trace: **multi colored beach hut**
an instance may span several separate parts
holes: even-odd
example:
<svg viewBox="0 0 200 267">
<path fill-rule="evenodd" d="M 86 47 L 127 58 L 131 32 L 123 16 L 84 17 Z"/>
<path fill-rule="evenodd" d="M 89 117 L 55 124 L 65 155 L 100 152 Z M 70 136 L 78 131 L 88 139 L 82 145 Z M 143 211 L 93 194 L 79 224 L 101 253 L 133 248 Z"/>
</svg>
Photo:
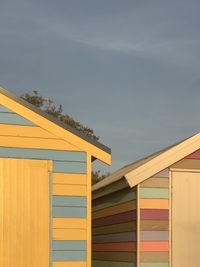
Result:
<svg viewBox="0 0 200 267">
<path fill-rule="evenodd" d="M 91 164 L 96 158 L 109 165 L 111 160 L 110 149 L 103 145 L 85 136 L 78 131 L 50 116 L 18 97 L 0 87 L 0 267 L 91 267 Z"/>
<path fill-rule="evenodd" d="M 93 267 L 158 267 L 195 267 L 199 266 L 200 260 L 199 246 L 200 242 L 200 133 L 193 136 L 177 144 L 129 165 L 115 172 L 105 179 L 93 186 L 93 211 L 92 215 L 93 219 Z"/>
</svg>

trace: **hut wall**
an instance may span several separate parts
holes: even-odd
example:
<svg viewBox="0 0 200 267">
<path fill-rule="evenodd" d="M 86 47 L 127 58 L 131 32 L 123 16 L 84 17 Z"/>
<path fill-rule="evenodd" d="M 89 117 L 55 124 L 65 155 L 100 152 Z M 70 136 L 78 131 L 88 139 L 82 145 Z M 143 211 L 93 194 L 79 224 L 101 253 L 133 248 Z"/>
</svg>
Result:
<svg viewBox="0 0 200 267">
<path fill-rule="evenodd" d="M 136 200 L 136 190 L 134 189 L 127 188 L 122 190 L 121 190 L 102 197 L 98 198 L 93 201 L 92 226 L 93 226 L 92 233 L 93 238 L 92 243 L 92 257 L 93 261 L 92 266 L 97 267 L 132 267 L 136 266 L 136 216 L 137 214 L 136 209 L 137 205 Z"/>
<path fill-rule="evenodd" d="M 146 180 L 140 184 L 140 200 L 139 204 L 140 208 L 140 220 L 138 224 L 139 226 L 140 238 L 139 236 L 140 242 L 139 246 L 140 248 L 139 255 L 139 259 L 140 267 L 168 267 L 169 263 L 169 175 L 168 170 L 165 170 Z"/>
<path fill-rule="evenodd" d="M 51 180 L 50 185 L 51 197 L 50 201 L 51 205 L 51 216 L 50 220 L 51 226 L 51 251 L 50 253 L 51 257 L 50 261 L 53 267 L 81 267 L 90 266 L 90 222 L 90 177 L 91 163 L 88 159 L 92 158 L 85 153 L 74 146 L 62 140 L 8 109 L 0 105 L 0 158 L 9 158 L 47 160 L 52 160 L 53 164 L 53 168 L 50 177 Z"/>
</svg>

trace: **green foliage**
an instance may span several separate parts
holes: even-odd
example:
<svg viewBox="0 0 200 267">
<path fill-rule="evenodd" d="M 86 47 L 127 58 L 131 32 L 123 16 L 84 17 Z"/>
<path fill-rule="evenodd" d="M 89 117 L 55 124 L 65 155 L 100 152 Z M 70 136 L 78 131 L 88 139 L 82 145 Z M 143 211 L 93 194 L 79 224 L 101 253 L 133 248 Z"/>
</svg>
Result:
<svg viewBox="0 0 200 267">
<path fill-rule="evenodd" d="M 111 174 L 109 172 L 107 173 L 102 173 L 102 172 L 98 170 L 99 171 L 92 172 L 92 184 L 96 184 L 98 182 L 102 180 Z"/>
<path fill-rule="evenodd" d="M 22 98 L 32 104 L 46 112 L 51 115 L 55 117 L 61 121 L 83 133 L 94 140 L 99 140 L 99 137 L 95 135 L 93 130 L 90 128 L 81 124 L 80 122 L 76 121 L 70 116 L 66 114 L 63 114 L 63 110 L 62 105 L 56 106 L 55 105 L 53 101 L 49 98 L 44 97 L 40 95 L 39 95 L 37 91 L 33 91 L 33 93 L 31 94 L 27 93 L 21 96 Z"/>
</svg>

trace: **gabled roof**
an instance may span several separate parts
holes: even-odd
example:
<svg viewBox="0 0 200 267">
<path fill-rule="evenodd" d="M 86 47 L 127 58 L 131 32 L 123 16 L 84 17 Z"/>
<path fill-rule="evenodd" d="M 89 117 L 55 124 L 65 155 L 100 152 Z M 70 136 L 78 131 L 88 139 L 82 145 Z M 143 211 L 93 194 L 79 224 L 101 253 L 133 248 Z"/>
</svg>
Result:
<svg viewBox="0 0 200 267">
<path fill-rule="evenodd" d="M 79 131 L 68 125 L 64 123 L 52 116 L 43 111 L 31 104 L 21 98 L 10 92 L 1 87 L 0 88 L 0 103 L 6 107 L 12 110 L 23 117 L 31 121 L 41 127 L 51 132 L 62 139 L 72 143 L 77 146 L 83 151 L 87 151 L 93 158 L 97 158 L 107 164 L 111 164 L 111 149 L 104 145 L 90 138 Z"/>
<path fill-rule="evenodd" d="M 115 182 L 121 179 L 125 178 L 131 188 L 166 168 L 190 154 L 199 149 L 200 149 L 200 133 L 198 133 L 173 145 L 139 160 L 128 165 L 118 170 L 103 180 L 93 186 L 93 191 L 98 190 Z"/>
</svg>

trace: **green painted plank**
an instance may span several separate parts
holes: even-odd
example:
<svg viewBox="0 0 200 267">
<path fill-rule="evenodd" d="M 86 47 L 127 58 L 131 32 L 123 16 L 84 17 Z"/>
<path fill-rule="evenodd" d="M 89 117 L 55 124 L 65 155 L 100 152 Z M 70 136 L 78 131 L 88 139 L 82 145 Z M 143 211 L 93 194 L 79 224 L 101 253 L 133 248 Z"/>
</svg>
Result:
<svg viewBox="0 0 200 267">
<path fill-rule="evenodd" d="M 68 207 L 86 207 L 87 203 L 86 205 L 86 197 L 74 196 L 53 196 L 52 199 L 53 206 Z"/>
<path fill-rule="evenodd" d="M 85 261 L 87 256 L 86 253 L 87 255 L 86 251 L 52 251 L 52 259 L 54 262 L 59 261 Z"/>
<path fill-rule="evenodd" d="M 140 194 L 141 198 L 153 198 L 164 199 L 168 199 L 169 197 L 169 190 L 165 188 L 140 188 Z"/>
<path fill-rule="evenodd" d="M 116 205 L 120 205 L 118 204 L 123 203 L 133 200 L 137 199 L 136 198 L 136 193 L 132 191 L 130 190 L 132 189 L 127 189 L 123 190 L 113 193 L 109 195 L 93 201 L 92 206 L 93 204 L 92 211 L 95 211 L 109 207 L 115 206 Z"/>
<path fill-rule="evenodd" d="M 131 263 L 129 262 L 118 262 L 114 261 L 116 262 L 112 261 L 92 261 L 92 267 L 136 267 L 136 263 L 132 262 Z M 165 266 L 157 266 L 160 267 L 167 267 Z"/>
<path fill-rule="evenodd" d="M 85 241 L 78 241 L 80 240 L 76 241 L 71 240 L 69 241 L 52 241 L 52 250 L 61 251 L 65 251 L 63 250 L 68 251 L 66 250 L 71 251 L 72 250 L 77 251 L 75 250 L 80 251 L 86 251 L 87 247 L 87 242 Z"/>
<path fill-rule="evenodd" d="M 170 265 L 167 263 L 140 263 L 140 267 L 167 267 Z"/>
<path fill-rule="evenodd" d="M 53 207 L 52 210 L 52 214 L 53 218 L 86 218 L 87 213 L 87 209 L 82 207 Z"/>
<path fill-rule="evenodd" d="M 0 113 L 0 124 L 4 124 L 21 125 L 27 125 L 31 126 L 35 125 L 34 123 L 28 120 L 27 120 L 21 116 L 17 114 L 13 113 Z"/>
<path fill-rule="evenodd" d="M 86 172 L 86 163 L 84 162 L 71 162 L 57 161 L 53 161 L 53 172 L 60 173 L 76 173 L 85 174 Z"/>
</svg>

